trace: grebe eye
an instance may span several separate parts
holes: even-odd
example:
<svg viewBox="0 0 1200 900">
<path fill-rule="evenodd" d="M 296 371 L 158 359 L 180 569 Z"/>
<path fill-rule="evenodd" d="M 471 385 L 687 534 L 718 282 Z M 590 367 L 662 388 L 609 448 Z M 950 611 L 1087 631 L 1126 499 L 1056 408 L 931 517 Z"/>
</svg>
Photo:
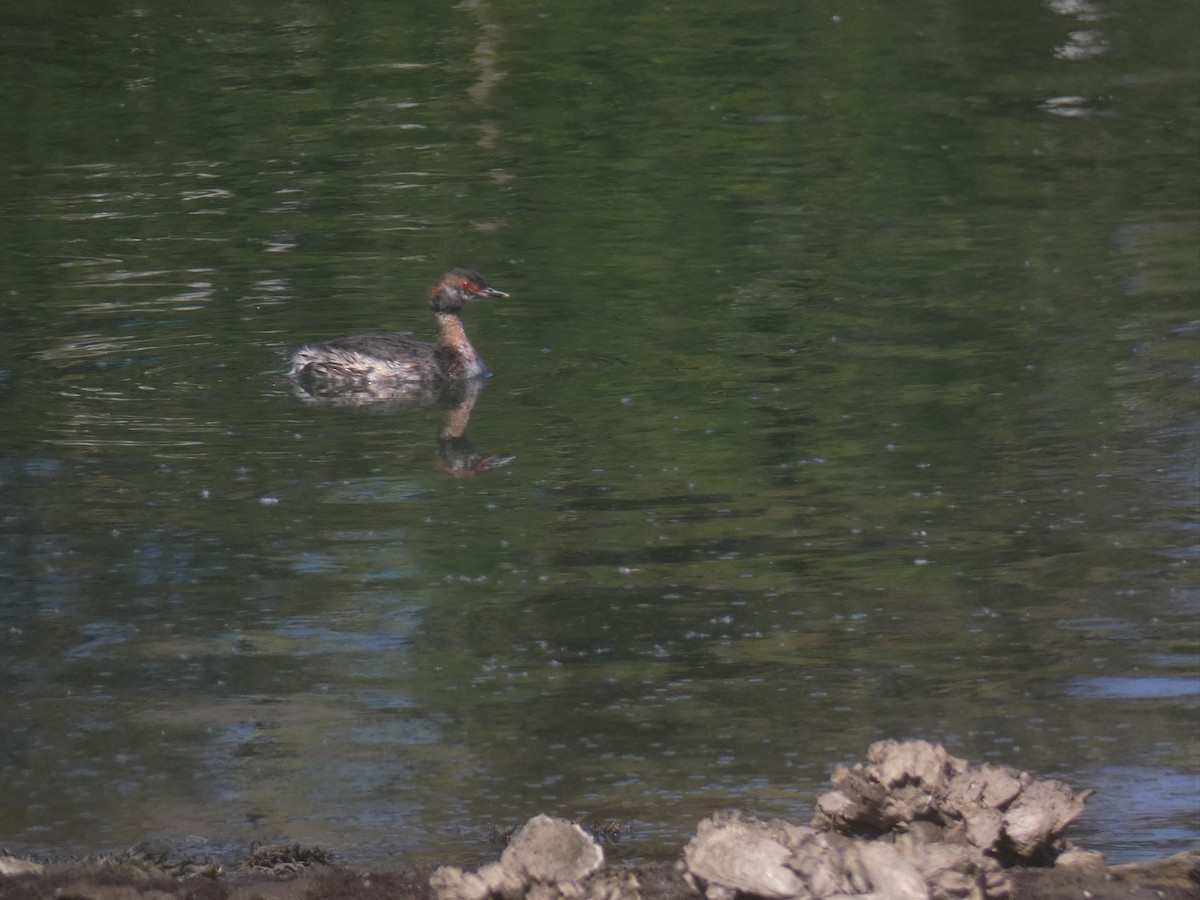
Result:
<svg viewBox="0 0 1200 900">
<path fill-rule="evenodd" d="M 471 290 L 474 288 L 469 281 L 464 280 L 461 283 L 460 287 L 464 289 Z"/>
</svg>

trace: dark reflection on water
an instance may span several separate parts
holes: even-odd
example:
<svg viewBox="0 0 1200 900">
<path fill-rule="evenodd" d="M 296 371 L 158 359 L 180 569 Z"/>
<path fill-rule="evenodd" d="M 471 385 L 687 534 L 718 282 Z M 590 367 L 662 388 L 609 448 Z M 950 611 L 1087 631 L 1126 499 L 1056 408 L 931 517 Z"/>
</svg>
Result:
<svg viewBox="0 0 1200 900">
<path fill-rule="evenodd" d="M 440 383 L 419 382 L 403 383 L 322 384 L 303 379 L 293 380 L 293 393 L 303 402 L 331 408 L 353 409 L 384 415 L 394 415 L 434 404 L 443 412 L 437 434 L 437 459 L 440 470 L 455 477 L 468 478 L 506 466 L 515 458 L 482 450 L 468 438 L 467 431 L 471 414 L 486 383 L 486 377 L 462 382 Z"/>
<path fill-rule="evenodd" d="M 145 3 L 32 19 L 1 13 L 0 264 L 0 843 L 16 851 L 94 852 L 152 837 L 218 853 L 276 838 L 324 843 L 348 860 L 477 858 L 494 853 L 487 834 L 539 811 L 631 824 L 623 855 L 666 856 L 716 807 L 806 820 L 834 762 L 860 759 L 871 740 L 908 734 L 945 742 L 956 753 L 1100 788 L 1078 836 L 1116 861 L 1184 848 L 1197 840 L 1197 428 L 1195 78 L 1187 63 L 1195 11 L 1146 18 L 1128 4 L 1047 3 L 1035 8 L 871 5 L 834 16 L 770 3 L 731 17 L 715 4 L 647 9 L 636 19 L 588 6 L 522 10 L 367 3 L 352 17 L 319 2 L 181 12 Z M 288 351 L 310 335 L 428 327 L 422 287 L 448 265 L 479 265 L 513 293 L 506 306 L 474 309 L 470 334 L 496 375 L 451 397 L 313 396 L 285 378 Z"/>
</svg>

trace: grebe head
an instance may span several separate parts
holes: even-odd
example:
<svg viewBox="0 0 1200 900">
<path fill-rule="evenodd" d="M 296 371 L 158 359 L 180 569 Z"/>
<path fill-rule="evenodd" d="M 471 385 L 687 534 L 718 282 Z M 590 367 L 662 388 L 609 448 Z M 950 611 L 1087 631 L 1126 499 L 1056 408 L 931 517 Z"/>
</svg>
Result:
<svg viewBox="0 0 1200 900">
<path fill-rule="evenodd" d="M 435 312 L 459 312 L 464 305 L 489 297 L 509 297 L 507 293 L 489 286 L 484 278 L 477 271 L 466 269 L 453 269 L 439 277 L 430 290 L 430 307 Z"/>
</svg>

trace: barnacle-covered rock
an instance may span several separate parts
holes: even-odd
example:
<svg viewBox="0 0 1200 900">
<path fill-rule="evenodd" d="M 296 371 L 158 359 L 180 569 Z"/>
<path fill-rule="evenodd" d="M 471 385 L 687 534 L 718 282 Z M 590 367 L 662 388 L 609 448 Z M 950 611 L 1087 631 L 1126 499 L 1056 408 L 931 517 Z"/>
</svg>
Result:
<svg viewBox="0 0 1200 900">
<path fill-rule="evenodd" d="M 596 876 L 604 864 L 604 851 L 584 828 L 565 820 L 538 814 L 515 834 L 497 862 L 485 865 L 473 873 L 456 867 L 439 867 L 431 876 L 429 884 L 438 900 L 487 900 L 491 898 L 545 900 L 634 900 L 638 897 L 636 878 Z"/>
<path fill-rule="evenodd" d="M 738 812 L 716 814 L 700 823 L 696 835 L 684 850 L 685 876 L 695 889 L 703 893 L 711 900 L 729 900 L 739 893 L 777 900 L 809 896 L 801 879 L 789 866 L 800 832 L 807 831 L 780 821 L 764 822 Z"/>
<path fill-rule="evenodd" d="M 932 823 L 943 830 L 943 840 L 967 843 L 988 854 L 1014 862 L 1053 859 L 1056 842 L 1083 810 L 1089 791 L 1076 793 L 1062 781 L 1040 780 L 1012 768 L 987 765 L 976 767 L 925 741 L 888 741 L 871 745 L 867 763 L 836 767 L 832 780 L 834 790 L 819 797 L 813 827 L 849 835 L 874 837 L 906 830 L 914 822 Z"/>
</svg>

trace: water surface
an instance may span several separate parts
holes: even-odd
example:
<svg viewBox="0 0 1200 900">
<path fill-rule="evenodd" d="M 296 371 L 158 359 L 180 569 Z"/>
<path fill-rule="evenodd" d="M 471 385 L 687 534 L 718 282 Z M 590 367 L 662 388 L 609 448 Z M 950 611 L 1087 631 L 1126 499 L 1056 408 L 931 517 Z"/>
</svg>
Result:
<svg viewBox="0 0 1200 900">
<path fill-rule="evenodd" d="M 0 596 L 0 844 L 19 852 L 99 852 L 153 837 L 209 853 L 241 852 L 254 840 L 321 842 L 345 860 L 412 860 L 489 857 L 489 833 L 540 811 L 629 826 L 620 854 L 671 857 L 702 817 L 724 806 L 805 822 L 834 762 L 860 760 L 873 739 L 913 736 L 945 743 L 952 752 L 1100 789 L 1073 837 L 1117 862 L 1185 849 L 1200 840 L 1200 587 L 1197 582 L 1199 83 L 1195 10 L 1047 1 L 1019 6 L 758 4 L 735 13 L 715 2 L 647 8 L 363 3 L 351 17 L 334 4 L 92 4 L 39 17 L 0 13 Z M 424 287 L 449 265 L 476 266 L 512 298 L 471 307 L 466 324 L 494 374 L 469 411 L 379 402 L 309 403 L 285 378 L 287 351 L 302 341 L 380 327 L 430 334 Z M 471 478 L 470 454 L 516 457 Z"/>
</svg>

